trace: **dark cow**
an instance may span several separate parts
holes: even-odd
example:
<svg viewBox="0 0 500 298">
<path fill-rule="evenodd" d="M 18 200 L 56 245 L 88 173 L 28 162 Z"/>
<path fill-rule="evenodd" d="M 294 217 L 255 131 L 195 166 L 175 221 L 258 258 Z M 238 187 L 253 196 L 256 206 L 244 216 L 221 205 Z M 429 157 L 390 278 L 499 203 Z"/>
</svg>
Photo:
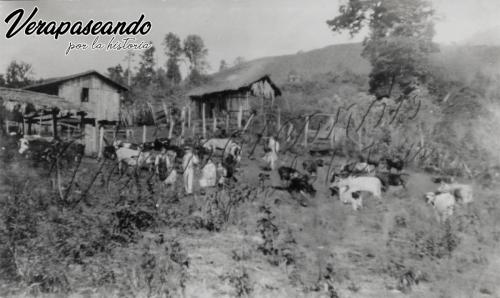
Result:
<svg viewBox="0 0 500 298">
<path fill-rule="evenodd" d="M 402 171 L 405 165 L 404 160 L 400 158 L 396 157 L 397 158 L 385 158 L 386 166 L 387 166 L 387 170 L 390 171 L 394 168 L 395 169 L 398 171 Z"/>
<path fill-rule="evenodd" d="M 316 191 L 313 186 L 309 183 L 309 178 L 307 175 L 303 175 L 299 177 L 292 177 L 289 184 L 287 188 L 288 192 L 292 193 L 296 192 L 297 193 L 302 193 L 300 194 L 306 193 L 312 196 L 314 196 L 316 192 Z"/>
<path fill-rule="evenodd" d="M 52 138 L 48 138 L 29 136 L 19 139 L 19 153 L 26 156 L 26 157 L 38 162 L 43 161 L 52 162 L 58 159 L 66 162 L 69 164 L 79 160 L 84 155 L 84 145 L 72 141 L 70 142 L 58 140 L 52 140 Z"/>
<path fill-rule="evenodd" d="M 293 168 L 284 166 L 278 168 L 278 173 L 280 177 L 281 181 L 290 181 L 292 177 L 297 176 L 301 175 L 300 174 L 298 171 Z"/>
<path fill-rule="evenodd" d="M 382 172 L 378 172 L 375 176 L 380 179 L 384 188 L 386 189 L 390 186 L 401 186 L 406 189 L 406 180 L 402 177 L 404 176 L 408 176 L 408 174 L 400 173 Z"/>
<path fill-rule="evenodd" d="M 323 167 L 323 160 L 320 159 L 316 160 L 308 159 L 310 160 L 305 160 L 302 164 L 304 170 L 310 175 L 314 177 L 318 176 L 317 175 L 318 167 Z"/>
<path fill-rule="evenodd" d="M 444 183 L 450 184 L 455 182 L 453 177 L 446 176 L 444 177 L 435 177 L 431 178 L 432 182 L 437 184 Z"/>
</svg>

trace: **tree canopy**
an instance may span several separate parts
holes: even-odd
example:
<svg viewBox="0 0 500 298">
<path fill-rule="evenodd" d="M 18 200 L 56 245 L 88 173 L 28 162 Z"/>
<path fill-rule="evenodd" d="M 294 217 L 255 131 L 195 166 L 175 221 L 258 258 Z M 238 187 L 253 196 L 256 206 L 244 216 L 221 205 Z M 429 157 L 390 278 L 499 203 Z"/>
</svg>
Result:
<svg viewBox="0 0 500 298">
<path fill-rule="evenodd" d="M 339 9 L 340 14 L 326 23 L 334 32 L 347 31 L 352 35 L 359 34 L 363 28 L 367 27 L 369 32 L 363 43 L 364 47 L 362 56 L 370 61 L 372 68 L 370 75 L 370 92 L 378 98 L 389 97 L 404 97 L 411 93 L 419 84 L 425 84 L 429 73 L 429 54 L 438 51 L 437 45 L 433 42 L 435 13 L 429 0 L 349 0 L 346 4 L 341 5 Z"/>
<path fill-rule="evenodd" d="M 175 84 L 178 84 L 182 78 L 179 66 L 179 62 L 180 58 L 183 53 L 183 49 L 181 44 L 181 40 L 175 33 L 169 32 L 165 37 L 164 41 L 165 51 L 166 56 L 168 57 L 166 67 L 167 69 L 166 76 L 169 81 Z"/>
<path fill-rule="evenodd" d="M 0 79 L 0 83 L 6 87 L 13 88 L 21 88 L 31 84 L 34 82 L 32 65 L 28 63 L 21 61 L 19 62 L 15 60 L 11 61 L 6 70 L 5 77 Z"/>
</svg>

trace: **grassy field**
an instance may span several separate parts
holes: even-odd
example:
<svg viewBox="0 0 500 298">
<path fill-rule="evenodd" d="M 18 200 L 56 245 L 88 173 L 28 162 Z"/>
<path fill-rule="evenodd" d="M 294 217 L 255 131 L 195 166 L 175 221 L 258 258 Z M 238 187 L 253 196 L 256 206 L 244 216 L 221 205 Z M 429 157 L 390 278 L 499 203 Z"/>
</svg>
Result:
<svg viewBox="0 0 500 298">
<path fill-rule="evenodd" d="M 222 191 L 197 189 L 194 196 L 184 196 L 180 180 L 175 189 L 163 189 L 145 170 L 136 177 L 111 173 L 114 163 L 84 159 L 76 172 L 74 167 L 62 171 L 62 197 L 53 186 L 55 171 L 49 175 L 50 166 L 42 165 L 36 166 L 16 155 L 2 156 L 0 194 L 1 278 L 0 297 L 42 297 L 500 297 L 500 249 L 500 210 L 497 185 L 484 189 L 471 180 L 475 188 L 475 202 L 467 208 L 458 208 L 448 224 L 438 224 L 432 210 L 423 199 L 423 193 L 437 189 L 429 174 L 413 169 L 406 170 L 410 175 L 407 190 L 391 187 L 380 202 L 366 196 L 364 209 L 357 211 L 331 197 L 325 179 L 327 167 L 321 168 L 315 186 L 317 193 L 304 208 L 289 193 L 270 187 L 281 185 L 277 173 L 271 172 L 271 180 L 260 185 L 258 175 L 262 171 L 261 146 L 251 159 L 246 151 L 237 174 L 238 182 Z M 76 184 L 68 191 L 64 188 L 74 172 Z M 286 165 L 291 163 L 293 156 L 283 155 L 280 161 Z M 153 207 L 161 196 L 160 208 Z"/>
</svg>

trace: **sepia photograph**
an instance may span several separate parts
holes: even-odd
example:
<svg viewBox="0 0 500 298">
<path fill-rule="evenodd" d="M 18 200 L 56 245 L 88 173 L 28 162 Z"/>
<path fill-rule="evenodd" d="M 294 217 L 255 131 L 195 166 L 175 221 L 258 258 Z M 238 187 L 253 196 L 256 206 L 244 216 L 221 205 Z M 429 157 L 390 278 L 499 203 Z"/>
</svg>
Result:
<svg viewBox="0 0 500 298">
<path fill-rule="evenodd" d="M 142 298 L 297 297 L 340 298 L 500 298 L 500 0 L 0 0 L 0 297 Z"/>
</svg>

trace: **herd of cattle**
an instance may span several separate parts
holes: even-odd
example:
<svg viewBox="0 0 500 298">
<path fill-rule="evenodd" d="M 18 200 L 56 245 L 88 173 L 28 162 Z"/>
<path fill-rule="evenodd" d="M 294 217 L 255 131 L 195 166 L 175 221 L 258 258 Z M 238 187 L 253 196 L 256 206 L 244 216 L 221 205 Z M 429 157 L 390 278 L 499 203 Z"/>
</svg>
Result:
<svg viewBox="0 0 500 298">
<path fill-rule="evenodd" d="M 172 163 L 178 171 L 182 173 L 188 171 L 185 167 L 191 163 L 183 160 L 187 151 L 193 156 L 202 161 L 202 175 L 215 175 L 214 171 L 204 171 L 203 167 L 214 167 L 211 157 L 217 152 L 222 152 L 221 162 L 219 166 L 224 168 L 224 178 L 233 178 L 241 159 L 241 145 L 230 138 L 214 138 L 207 140 L 202 139 L 188 147 L 172 144 L 170 140 L 165 138 L 145 143 L 139 145 L 120 141 L 115 141 L 103 148 L 103 157 L 109 159 L 116 160 L 119 172 L 123 174 L 123 164 L 135 169 L 146 168 L 151 171 L 158 167 L 158 156 L 166 151 Z M 329 188 L 332 196 L 337 196 L 344 203 L 351 204 L 354 210 L 358 210 L 363 207 L 363 197 L 370 193 L 373 198 L 380 200 L 389 187 L 406 187 L 409 174 L 402 172 L 406 164 L 402 158 L 386 157 L 377 159 L 369 158 L 360 158 L 354 162 L 341 165 L 337 170 L 329 168 L 326 174 L 330 182 Z M 18 152 L 23 155 L 35 160 L 52 162 L 56 159 L 63 160 L 69 163 L 80 160 L 84 153 L 84 146 L 76 142 L 66 142 L 41 137 L 25 136 L 18 140 Z M 466 205 L 473 202 L 473 191 L 471 185 L 454 183 L 453 179 L 446 177 L 434 178 L 434 182 L 441 184 L 436 191 L 426 193 L 424 197 L 435 209 L 439 220 L 443 221 L 451 216 L 457 203 Z M 277 172 L 282 182 L 282 188 L 292 193 L 298 193 L 304 196 L 314 196 L 316 192 L 314 187 L 318 174 L 318 168 L 326 166 L 322 159 L 313 159 L 312 157 L 302 162 L 303 173 L 295 166 L 277 166 Z M 279 152 L 279 143 L 271 136 L 264 146 L 265 156 L 264 161 L 268 163 L 267 171 L 276 169 L 275 165 L 284 163 L 277 161 Z M 260 180 L 269 179 L 269 174 L 262 171 L 259 175 Z M 200 181 L 213 181 L 216 177 L 201 177 Z M 185 179 L 184 183 L 193 183 Z M 204 185 L 213 186 L 212 182 Z"/>
</svg>

